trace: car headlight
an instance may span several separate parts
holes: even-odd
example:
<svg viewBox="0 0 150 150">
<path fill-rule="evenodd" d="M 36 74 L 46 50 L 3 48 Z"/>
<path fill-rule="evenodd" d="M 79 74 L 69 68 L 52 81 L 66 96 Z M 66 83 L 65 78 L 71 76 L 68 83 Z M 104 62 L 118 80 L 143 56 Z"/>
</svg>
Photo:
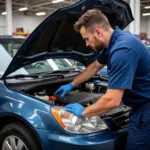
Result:
<svg viewBox="0 0 150 150">
<path fill-rule="evenodd" d="M 52 107 L 51 106 L 51 111 L 54 117 L 61 126 L 62 128 L 71 133 L 79 134 L 83 134 L 92 133 L 104 130 L 108 128 L 107 126 L 100 117 L 96 116 L 80 118 L 76 116 L 71 113 L 67 112 L 64 107 L 56 106 Z"/>
</svg>

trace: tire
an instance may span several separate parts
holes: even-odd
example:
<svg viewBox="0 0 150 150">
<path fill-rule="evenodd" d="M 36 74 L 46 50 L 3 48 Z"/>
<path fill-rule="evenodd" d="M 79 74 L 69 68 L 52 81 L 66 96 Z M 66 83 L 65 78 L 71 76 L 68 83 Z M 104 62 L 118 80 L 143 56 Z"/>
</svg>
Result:
<svg viewBox="0 0 150 150">
<path fill-rule="evenodd" d="M 15 147 L 16 145 L 19 150 L 19 144 L 23 147 L 22 149 L 20 148 L 22 150 L 41 150 L 40 146 L 39 146 L 38 142 L 34 136 L 28 128 L 24 125 L 20 123 L 14 122 L 16 123 L 11 123 L 5 126 L 0 132 L 0 150 L 5 150 L 10 149 L 6 147 L 9 146 L 11 146 L 12 150 L 15 150 L 14 146 Z M 10 141 L 11 138 L 11 143 Z"/>
</svg>

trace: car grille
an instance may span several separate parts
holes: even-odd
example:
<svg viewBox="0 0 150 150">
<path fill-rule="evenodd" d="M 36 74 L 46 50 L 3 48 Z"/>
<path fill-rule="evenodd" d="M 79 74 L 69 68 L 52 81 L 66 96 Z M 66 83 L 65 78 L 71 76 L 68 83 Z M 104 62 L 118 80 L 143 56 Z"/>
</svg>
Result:
<svg viewBox="0 0 150 150">
<path fill-rule="evenodd" d="M 128 127 L 129 123 L 129 115 L 131 108 L 128 107 L 128 106 L 122 105 L 124 106 L 121 106 L 116 109 L 115 109 L 112 111 L 104 115 L 106 116 L 104 117 L 108 116 L 106 117 L 111 117 L 112 119 L 116 124 L 118 126 L 121 128 L 125 128 Z"/>
</svg>

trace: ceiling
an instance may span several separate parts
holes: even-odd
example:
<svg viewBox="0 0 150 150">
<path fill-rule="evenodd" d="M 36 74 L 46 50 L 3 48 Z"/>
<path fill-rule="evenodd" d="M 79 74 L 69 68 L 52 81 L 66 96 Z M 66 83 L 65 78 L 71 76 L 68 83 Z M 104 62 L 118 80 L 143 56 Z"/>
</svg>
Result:
<svg viewBox="0 0 150 150">
<path fill-rule="evenodd" d="M 78 0 L 65 0 L 62 2 L 53 4 L 52 1 L 53 0 L 12 0 L 12 8 L 13 12 L 19 12 L 18 9 L 23 7 L 27 7 L 28 9 L 27 11 L 23 11 L 27 14 L 34 14 L 38 12 L 43 12 L 50 13 L 61 7 L 67 6 L 72 4 L 76 2 Z M 0 13 L 5 11 L 5 0 L 0 0 Z"/>
<path fill-rule="evenodd" d="M 47 12 L 45 13 L 49 14 L 59 8 L 62 7 L 70 5 L 76 2 L 78 0 L 65 0 L 59 3 L 52 4 L 52 0 L 12 0 L 12 6 L 13 12 L 18 12 L 18 9 L 24 7 L 28 7 L 28 10 L 23 12 L 27 15 L 33 15 L 38 12 Z M 142 13 L 149 12 L 150 12 L 150 9 L 146 9 L 143 7 L 148 6 L 150 6 L 150 0 L 141 0 L 141 11 Z M 5 0 L 0 0 L 0 8 L 1 12 L 0 13 L 4 11 L 5 11 Z M 123 0 L 126 1 L 128 4 L 130 0 Z"/>
<path fill-rule="evenodd" d="M 141 0 L 141 12 L 144 13 L 150 13 L 150 9 L 145 9 L 145 6 L 150 6 L 150 0 Z"/>
</svg>

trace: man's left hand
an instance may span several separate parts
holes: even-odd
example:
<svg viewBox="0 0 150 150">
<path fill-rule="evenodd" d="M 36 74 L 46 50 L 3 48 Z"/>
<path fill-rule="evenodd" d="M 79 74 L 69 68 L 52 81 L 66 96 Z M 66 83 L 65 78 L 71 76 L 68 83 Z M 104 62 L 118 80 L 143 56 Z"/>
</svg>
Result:
<svg viewBox="0 0 150 150">
<path fill-rule="evenodd" d="M 75 104 L 70 104 L 66 106 L 66 111 L 67 111 L 74 114 L 75 115 L 79 117 L 83 117 L 82 113 L 84 109 L 85 108 L 81 105 L 77 103 L 73 103 Z"/>
</svg>

